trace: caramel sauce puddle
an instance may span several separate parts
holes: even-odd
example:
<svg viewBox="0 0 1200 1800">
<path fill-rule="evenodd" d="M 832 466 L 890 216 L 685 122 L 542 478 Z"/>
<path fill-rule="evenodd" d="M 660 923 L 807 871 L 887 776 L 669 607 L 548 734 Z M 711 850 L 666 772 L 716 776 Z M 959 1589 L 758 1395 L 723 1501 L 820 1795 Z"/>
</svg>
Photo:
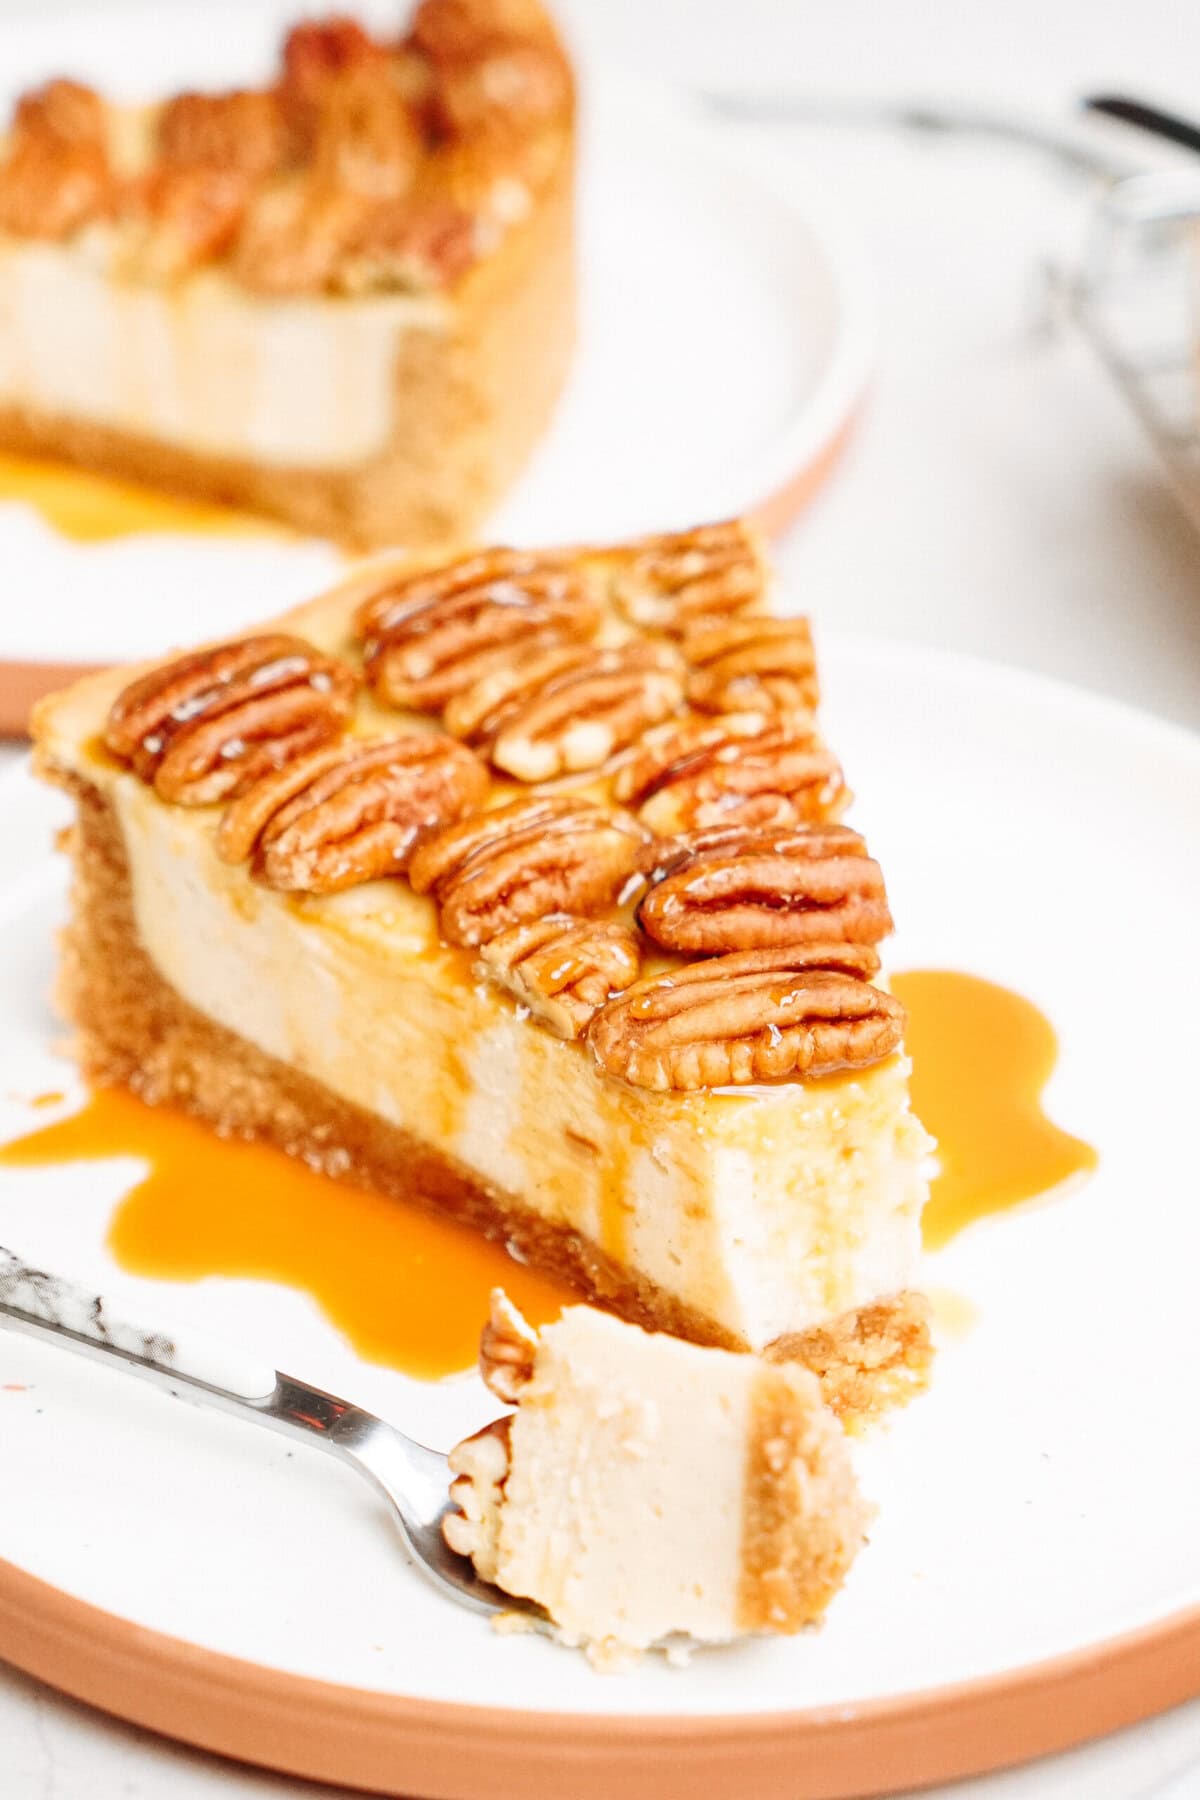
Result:
<svg viewBox="0 0 1200 1800">
<path fill-rule="evenodd" d="M 149 1173 L 132 1184 L 113 1213 L 108 1245 L 120 1267 L 139 1276 L 182 1281 L 216 1276 L 274 1281 L 309 1294 L 363 1358 L 428 1380 L 474 1367 L 491 1289 L 501 1284 L 532 1323 L 548 1322 L 577 1294 L 514 1261 L 501 1246 L 468 1228 L 410 1204 L 336 1182 L 268 1145 L 221 1139 L 209 1127 L 179 1112 L 147 1105 L 125 1090 L 108 1088 L 95 1091 L 78 1112 L 0 1147 L 0 1164 L 22 1168 L 132 1156 L 149 1164 Z"/>
<path fill-rule="evenodd" d="M 1051 1024 L 1035 1005 L 1014 991 L 971 975 L 945 970 L 918 970 L 895 975 L 889 985 L 909 1012 L 905 1041 L 913 1062 L 912 1099 L 914 1112 L 938 1142 L 939 1167 L 923 1217 L 923 1238 L 927 1249 L 938 1249 L 974 1220 L 1006 1210 L 1095 1168 L 1098 1156 L 1092 1146 L 1060 1129 L 1043 1112 L 1040 1097 L 1057 1061 L 1057 1040 Z"/>
<path fill-rule="evenodd" d="M 93 543 L 144 533 L 167 533 L 215 536 L 286 536 L 282 527 L 227 507 L 178 497 L 133 482 L 98 474 L 63 463 L 5 453 L 0 455 L 0 502 L 20 501 L 30 505 L 59 535 L 78 542 Z"/>
</svg>

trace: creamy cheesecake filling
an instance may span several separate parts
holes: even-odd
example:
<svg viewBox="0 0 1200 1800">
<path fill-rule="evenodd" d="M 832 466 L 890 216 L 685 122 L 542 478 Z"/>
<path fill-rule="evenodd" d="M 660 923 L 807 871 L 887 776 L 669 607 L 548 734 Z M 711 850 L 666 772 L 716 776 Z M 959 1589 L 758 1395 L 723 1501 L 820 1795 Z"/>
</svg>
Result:
<svg viewBox="0 0 1200 1800">
<path fill-rule="evenodd" d="M 508 1475 L 500 1511 L 496 1580 L 509 1593 L 536 1598 L 566 1632 L 643 1648 L 668 1631 L 680 1631 L 709 1642 L 736 1635 L 742 1571 L 743 1506 L 756 1365 L 718 1351 L 705 1351 L 662 1336 L 648 1343 L 634 1328 L 580 1307 L 542 1334 L 536 1370 L 512 1421 Z"/>
<path fill-rule="evenodd" d="M 395 294 L 375 297 L 258 299 L 218 271 L 200 272 L 185 282 L 160 287 L 119 281 L 107 266 L 103 242 L 62 244 L 0 240 L 0 404 L 152 438 L 191 453 L 314 469 L 348 467 L 383 452 L 397 429 L 394 370 L 401 341 L 413 330 L 445 331 L 445 305 L 435 297 Z"/>
<path fill-rule="evenodd" d="M 212 844 L 216 818 L 206 811 L 166 807 L 132 775 L 86 764 L 81 771 L 109 791 L 127 846 L 139 936 L 166 981 L 192 1006 L 268 1054 L 316 1078 L 338 1096 L 429 1142 L 547 1219 L 578 1232 L 753 1349 L 913 1285 L 929 1140 L 908 1109 L 908 1061 L 901 1055 L 850 1075 L 737 1092 L 655 1093 L 625 1087 L 598 1073 L 584 1048 L 553 1037 L 474 973 L 471 955 L 439 945 L 433 907 L 400 882 L 378 882 L 322 899 L 281 895 L 218 860 Z"/>
</svg>

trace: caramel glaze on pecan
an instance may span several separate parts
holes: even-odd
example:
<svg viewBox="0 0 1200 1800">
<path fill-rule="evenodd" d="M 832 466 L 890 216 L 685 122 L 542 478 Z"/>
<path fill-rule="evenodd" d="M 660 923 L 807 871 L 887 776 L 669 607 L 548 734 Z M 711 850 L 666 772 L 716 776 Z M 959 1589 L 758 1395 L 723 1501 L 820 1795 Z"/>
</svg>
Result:
<svg viewBox="0 0 1200 1800">
<path fill-rule="evenodd" d="M 632 819 L 570 796 L 530 796 L 472 817 L 436 835 L 417 850 L 409 866 L 409 878 L 418 893 L 432 892 L 440 907 L 443 936 L 456 945 L 479 946 L 510 926 L 561 912 L 589 914 L 613 902 L 637 876 L 637 867 L 649 840 Z"/>
<path fill-rule="evenodd" d="M 744 520 L 736 519 L 679 533 L 637 540 L 612 553 L 618 560 L 612 595 L 620 611 L 634 624 L 679 636 L 698 621 L 729 617 L 756 609 L 764 598 L 767 571 L 756 537 Z"/>
<path fill-rule="evenodd" d="M 410 36 L 413 47 L 426 57 L 435 76 L 430 97 L 434 130 L 441 136 L 486 142 L 561 116 L 571 103 L 570 72 L 540 6 L 529 0 L 422 0 L 414 13 Z"/>
<path fill-rule="evenodd" d="M 758 710 L 798 713 L 815 711 L 819 701 L 815 656 L 809 624 L 805 618 L 783 619 L 753 616 L 704 622 L 686 631 L 681 643 L 682 654 L 691 669 L 686 690 L 690 703 L 703 711 L 725 713 Z"/>
<path fill-rule="evenodd" d="M 850 801 L 837 760 L 821 742 L 810 717 L 758 714 L 692 715 L 649 734 L 615 779 L 614 794 L 660 836 L 729 824 L 764 828 L 837 818 Z"/>
<path fill-rule="evenodd" d="M 638 1087 L 661 1091 L 772 1082 L 798 1075 L 816 1077 L 871 1065 L 889 1055 L 901 1043 L 905 1016 L 899 1002 L 870 983 L 879 959 L 869 947 L 844 944 L 814 944 L 714 957 L 641 982 L 608 1003 L 594 1016 L 587 1038 L 602 1069 Z"/>
<path fill-rule="evenodd" d="M 633 642 L 606 648 L 584 645 L 534 645 L 494 659 L 493 666 L 448 705 L 443 719 L 448 729 L 484 749 L 496 766 L 520 780 L 533 783 L 600 766 L 647 728 L 678 709 L 684 685 L 679 660 L 669 646 Z"/>
<path fill-rule="evenodd" d="M 218 831 L 217 851 L 229 863 L 252 859 L 255 874 L 273 888 L 325 894 L 403 872 L 417 843 L 482 802 L 489 784 L 486 769 L 466 747 L 443 735 L 421 732 L 393 738 L 351 739 L 313 751 L 263 776 L 228 807 Z"/>
<path fill-rule="evenodd" d="M 94 90 L 61 78 L 25 95 L 18 104 L 0 173 L 0 229 L 20 236 L 58 240 L 107 215 L 115 199 L 116 187 L 110 164 L 104 104 Z"/>
<path fill-rule="evenodd" d="M 255 189 L 282 164 L 287 152 L 287 133 L 278 95 L 274 92 L 238 91 L 222 94 L 184 93 L 165 103 L 157 121 L 157 159 L 129 192 L 131 205 L 140 210 L 147 230 L 129 249 L 129 270 L 149 279 L 167 280 L 226 253 L 240 230 Z"/>
<path fill-rule="evenodd" d="M 104 734 L 105 745 L 114 756 L 130 765 L 165 800 L 184 805 L 203 805 L 233 797 L 267 772 L 341 734 L 359 689 L 355 672 L 298 637 L 270 633 L 222 644 L 159 666 L 124 689 L 110 710 Z"/>
<path fill-rule="evenodd" d="M 354 263 L 362 264 L 366 239 L 384 236 L 383 220 L 405 205 L 423 166 L 427 150 L 418 107 L 406 91 L 397 58 L 350 19 L 306 22 L 293 30 L 285 45 L 279 101 L 295 158 L 279 179 L 259 184 L 234 259 L 235 272 L 245 285 L 261 292 L 280 294 L 346 285 L 343 278 Z M 360 270 L 353 280 L 357 287 L 373 285 Z"/>
<path fill-rule="evenodd" d="M 570 562 L 549 556 L 500 548 L 475 554 L 443 567 L 417 573 L 391 585 L 361 604 L 355 620 L 362 639 L 367 681 L 380 698 L 397 707 L 437 711 L 494 667 L 498 653 L 508 657 L 519 647 L 589 639 L 599 622 L 599 606 Z"/>
<path fill-rule="evenodd" d="M 876 943 L 893 929 L 881 871 L 858 833 L 842 825 L 824 824 L 779 831 L 749 831 L 734 827 L 693 834 L 663 847 L 650 874 L 651 885 L 638 907 L 638 924 L 657 944 L 676 951 L 707 954 L 817 942 Z"/>
<path fill-rule="evenodd" d="M 516 997 L 546 1027 L 565 1040 L 580 1037 L 598 1007 L 637 979 L 641 965 L 637 934 L 618 922 L 581 919 L 565 914 L 550 915 L 505 929 L 483 946 L 481 955 L 484 972 L 497 984 Z"/>
</svg>

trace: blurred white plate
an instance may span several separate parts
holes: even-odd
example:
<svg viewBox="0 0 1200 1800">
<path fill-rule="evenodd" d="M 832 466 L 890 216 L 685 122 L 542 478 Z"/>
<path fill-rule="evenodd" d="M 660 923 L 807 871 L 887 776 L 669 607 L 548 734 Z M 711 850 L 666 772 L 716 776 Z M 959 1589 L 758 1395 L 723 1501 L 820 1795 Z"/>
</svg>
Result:
<svg viewBox="0 0 1200 1800">
<path fill-rule="evenodd" d="M 1062 1049 L 1047 1101 L 1052 1118 L 1099 1148 L 1099 1170 L 1086 1184 L 971 1227 L 928 1263 L 929 1284 L 966 1297 L 978 1322 L 940 1351 L 931 1391 L 856 1449 L 865 1485 L 881 1507 L 869 1544 L 819 1632 L 699 1654 L 686 1672 L 651 1661 L 619 1680 L 538 1638 L 502 1638 L 437 1597 L 403 1561 L 382 1506 L 332 1462 L 0 1330 L 0 1655 L 129 1717 L 219 1749 L 324 1778 L 422 1794 L 644 1800 L 888 1792 L 1060 1746 L 1153 1711 L 1200 1688 L 1200 1416 L 1195 1400 L 1200 1209 L 1195 1172 L 1197 961 L 1191 951 L 1200 874 L 1198 741 L 1137 714 L 1045 681 L 930 652 L 836 643 L 825 647 L 828 733 L 843 753 L 902 928 L 891 966 L 959 967 L 1016 987 L 1049 1013 Z M 495 1410 L 473 1377 L 426 1385 L 361 1361 L 305 1297 L 262 1282 L 146 1283 L 114 1267 L 104 1240 L 114 1204 L 136 1171 L 131 1162 L 0 1173 L 0 1242 L 111 1291 L 151 1320 L 201 1326 L 378 1411 L 442 1446 Z M 20 773 L 3 787 L 0 850 L 0 1137 L 46 1122 L 26 1101 L 44 1088 L 77 1091 L 46 1006 L 64 881 L 47 848 L 62 805 Z"/>
<path fill-rule="evenodd" d="M 867 281 L 853 235 L 792 167 L 749 154 L 670 95 L 614 71 L 585 74 L 581 184 L 582 328 L 577 364 L 558 416 L 533 462 L 490 526 L 500 539 L 547 541 L 665 528 L 754 508 L 779 524 L 820 479 L 855 411 L 870 363 L 873 331 Z M 0 560 L 5 570 L 5 599 L 0 604 L 0 724 L 6 664 L 93 662 L 153 654 L 178 643 L 239 628 L 313 592 L 336 568 L 335 552 L 322 544 L 156 534 L 83 545 L 61 538 L 25 504 L 0 503 Z M 0 112 L 30 82 L 70 71 L 120 98 L 144 98 L 176 88 L 251 80 L 269 66 L 283 29 L 303 8 L 289 0 L 235 6 L 226 0 L 173 0 L 172 5 L 120 4 L 15 16 L 0 23 Z M 403 9 L 391 1 L 354 9 L 393 25 Z"/>
</svg>

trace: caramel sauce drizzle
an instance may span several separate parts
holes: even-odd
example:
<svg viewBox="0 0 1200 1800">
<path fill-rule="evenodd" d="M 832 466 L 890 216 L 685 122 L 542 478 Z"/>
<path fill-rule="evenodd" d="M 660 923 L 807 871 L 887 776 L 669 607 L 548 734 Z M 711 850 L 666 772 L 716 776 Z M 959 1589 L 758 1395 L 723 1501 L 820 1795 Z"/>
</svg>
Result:
<svg viewBox="0 0 1200 1800">
<path fill-rule="evenodd" d="M 889 986 L 908 1011 L 905 1041 L 913 1061 L 912 1110 L 938 1141 L 939 1171 L 922 1221 L 925 1246 L 936 1251 L 974 1220 L 1006 1210 L 1096 1168 L 1096 1149 L 1057 1127 L 1043 1112 L 1040 1097 L 1057 1061 L 1057 1040 L 1052 1026 L 1036 1006 L 1014 991 L 966 973 L 918 969 L 893 976 Z"/>
<path fill-rule="evenodd" d="M 515 1261 L 498 1245 L 466 1227 L 410 1204 L 338 1183 L 267 1145 L 226 1140 L 182 1113 L 147 1105 L 121 1088 L 95 1090 L 80 1110 L 0 1148 L 0 1165 L 24 1168 L 134 1156 L 150 1165 L 120 1200 L 109 1227 L 108 1246 L 118 1264 L 133 1275 L 191 1282 L 213 1276 L 271 1281 L 308 1293 L 363 1358 L 426 1380 L 473 1368 L 493 1286 L 502 1285 L 531 1323 L 546 1323 L 578 1295 Z"/>
<path fill-rule="evenodd" d="M 0 502 L 24 502 L 33 508 L 46 523 L 63 537 L 80 543 L 95 543 L 148 533 L 239 537 L 254 536 L 287 537 L 282 527 L 231 508 L 177 497 L 134 483 L 47 460 L 4 453 L 0 455 Z"/>
</svg>

